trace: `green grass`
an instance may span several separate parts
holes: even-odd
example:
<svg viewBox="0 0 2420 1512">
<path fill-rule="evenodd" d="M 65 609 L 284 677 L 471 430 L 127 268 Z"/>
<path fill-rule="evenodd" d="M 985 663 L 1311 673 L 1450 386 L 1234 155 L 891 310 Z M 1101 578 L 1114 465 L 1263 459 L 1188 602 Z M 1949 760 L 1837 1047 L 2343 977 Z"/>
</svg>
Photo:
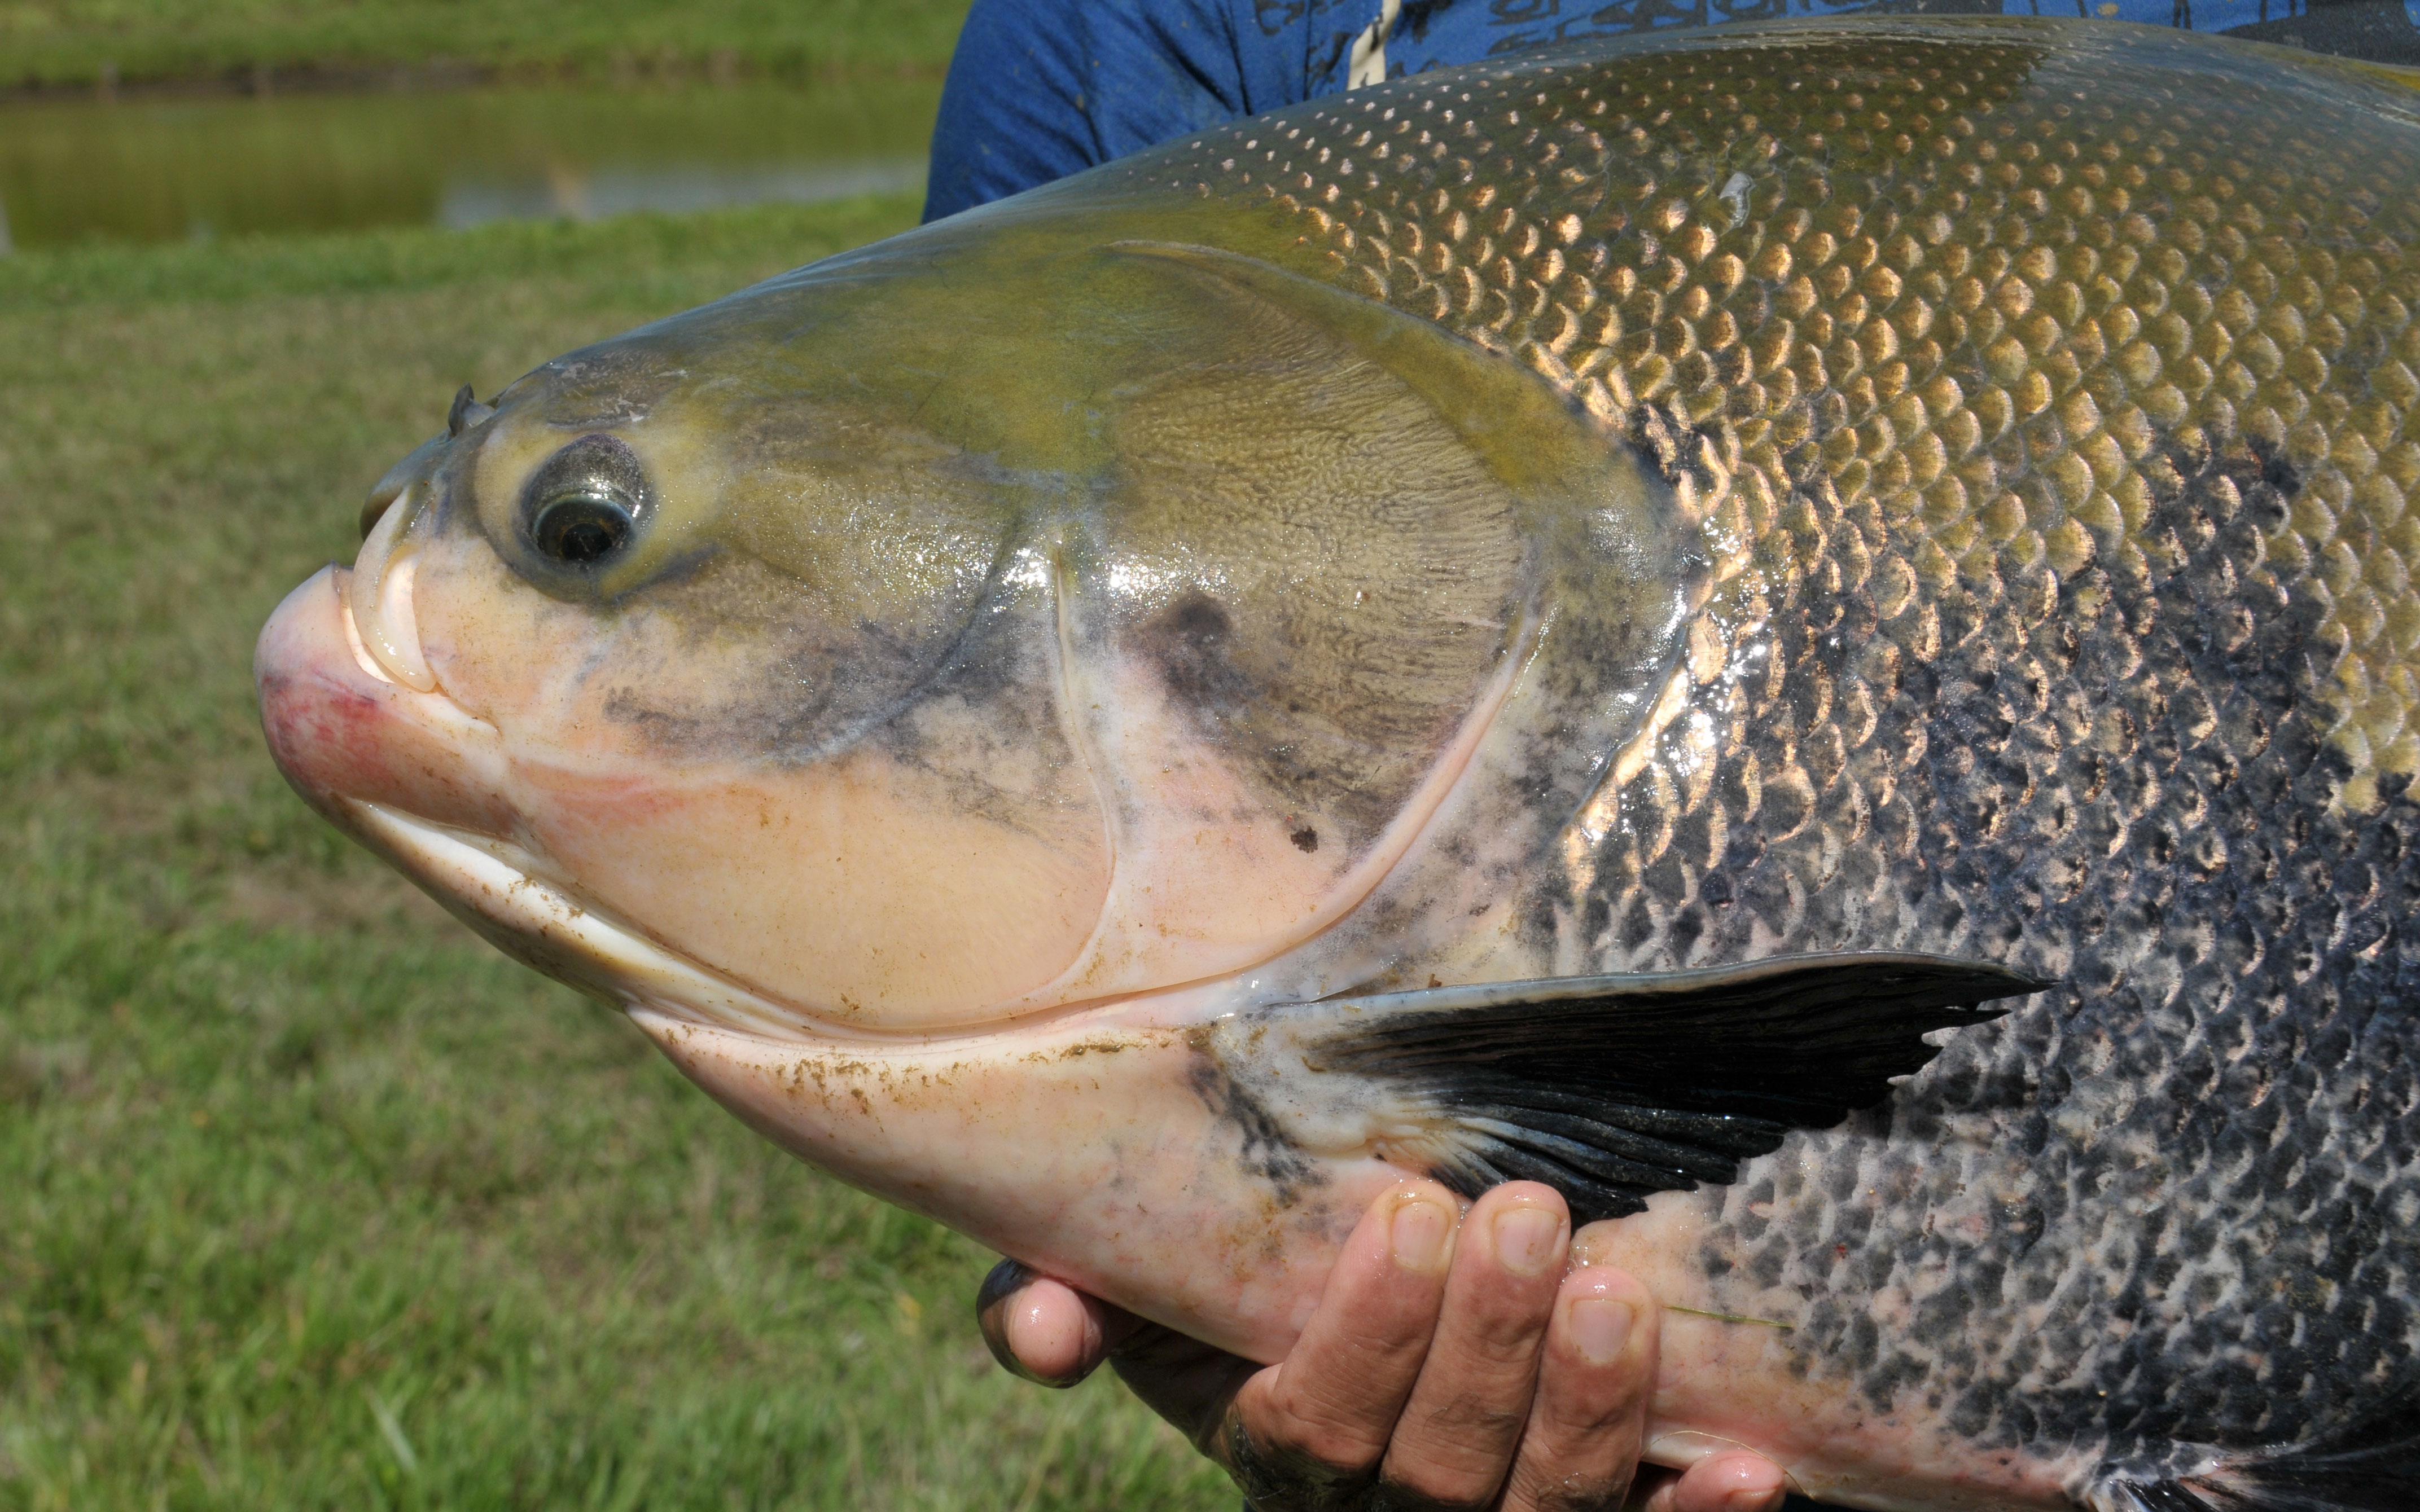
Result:
<svg viewBox="0 0 2420 1512">
<path fill-rule="evenodd" d="M 1233 1507 L 1233 1492 L 1109 1381 L 1059 1396 L 1009 1381 L 984 1355 L 968 1306 L 988 1256 L 780 1157 L 684 1084 L 619 1018 L 505 963 L 306 812 L 263 755 L 248 676 L 251 639 L 278 596 L 324 560 L 349 554 L 358 497 L 392 458 L 436 428 L 458 382 L 489 392 L 545 356 L 910 222 L 913 203 L 898 198 L 824 208 L 172 249 L 23 255 L 0 267 L 0 1507 Z"/>
<path fill-rule="evenodd" d="M 522 4 L 468 0 L 0 0 L 0 85 L 93 85 L 113 66 L 123 82 L 244 74 L 256 68 L 347 74 L 453 63 L 489 70 L 571 72 L 606 76 L 738 69 L 784 76 L 871 69 L 937 70 L 945 66 L 969 0 L 522 0 Z"/>
</svg>

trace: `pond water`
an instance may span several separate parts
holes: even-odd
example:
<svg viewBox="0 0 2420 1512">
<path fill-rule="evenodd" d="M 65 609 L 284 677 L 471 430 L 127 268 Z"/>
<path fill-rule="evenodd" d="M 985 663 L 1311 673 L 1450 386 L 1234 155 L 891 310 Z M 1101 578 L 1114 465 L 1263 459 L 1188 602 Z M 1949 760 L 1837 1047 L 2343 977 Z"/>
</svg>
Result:
<svg viewBox="0 0 2420 1512">
<path fill-rule="evenodd" d="M 811 201 L 921 185 L 939 83 L 902 79 L 784 86 L 768 84 L 615 89 L 598 86 L 507 87 L 382 93 L 22 102 L 0 106 L 0 248 L 51 247 L 90 239 L 145 241 L 416 224 L 467 226 L 503 218 L 600 216 L 640 209 L 685 210 L 756 201 Z"/>
</svg>

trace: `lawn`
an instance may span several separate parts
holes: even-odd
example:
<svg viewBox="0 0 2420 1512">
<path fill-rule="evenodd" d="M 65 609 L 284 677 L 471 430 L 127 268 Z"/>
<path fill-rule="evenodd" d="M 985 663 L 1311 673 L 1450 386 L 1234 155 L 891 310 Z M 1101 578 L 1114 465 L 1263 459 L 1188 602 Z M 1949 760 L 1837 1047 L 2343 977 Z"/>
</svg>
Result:
<svg viewBox="0 0 2420 1512">
<path fill-rule="evenodd" d="M 248 671 L 252 637 L 281 594 L 326 559 L 349 555 L 359 498 L 390 460 L 437 427 L 459 382 L 488 393 L 552 353 L 910 223 L 908 198 L 707 215 L 0 258 L 0 1507 L 1233 1507 L 1233 1492 L 1108 1380 L 1059 1396 L 1008 1380 L 985 1357 L 968 1311 L 987 1255 L 782 1158 L 690 1089 L 615 1015 L 506 963 L 317 821 L 287 792 L 262 752 Z"/>
<path fill-rule="evenodd" d="M 945 66 L 969 0 L 555 0 L 473 4 L 466 0 L 0 0 L 0 87 L 95 85 L 106 75 L 130 84 L 151 79 L 254 78 L 262 69 L 273 88 L 277 71 L 354 76 L 452 63 L 484 70 L 600 75 L 745 71 L 785 76 L 898 69 L 935 71 Z"/>
</svg>

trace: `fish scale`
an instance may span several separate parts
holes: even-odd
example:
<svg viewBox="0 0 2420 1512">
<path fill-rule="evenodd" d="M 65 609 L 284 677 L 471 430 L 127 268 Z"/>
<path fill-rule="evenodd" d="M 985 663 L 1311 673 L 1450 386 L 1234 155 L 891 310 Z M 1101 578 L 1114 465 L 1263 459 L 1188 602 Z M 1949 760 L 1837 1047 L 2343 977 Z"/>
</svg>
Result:
<svg viewBox="0 0 2420 1512">
<path fill-rule="evenodd" d="M 2385 1394 L 2410 1366 L 2420 1089 L 2407 1057 L 2420 863 L 2408 781 L 2420 761 L 2420 601 L 2410 578 L 2420 272 L 2420 140 L 2394 94 L 2344 74 L 2333 98 L 2248 70 L 2221 95 L 2160 44 L 2000 27 L 1991 46 L 1887 32 L 1695 42 L 1601 70 L 1577 58 L 1477 79 L 1451 94 L 1404 83 L 1189 145 L 1131 173 L 1285 218 L 1333 280 L 1516 357 L 1661 457 L 1715 548 L 1679 699 L 1637 763 L 1582 797 L 1529 915 L 1558 969 L 1636 972 L 1853 945 L 1989 957 L 2064 984 L 1995 1028 L 1962 1036 L 1871 1126 L 1800 1135 L 1714 1198 L 1721 1222 L 1699 1258 L 1727 1312 L 1796 1318 L 1792 1368 L 1856 1389 L 1878 1418 L 1920 1403 L 1980 1446 L 2072 1445 L 2096 1466 L 2075 1489 L 2203 1472 L 2224 1453 L 2299 1441 Z"/>
</svg>

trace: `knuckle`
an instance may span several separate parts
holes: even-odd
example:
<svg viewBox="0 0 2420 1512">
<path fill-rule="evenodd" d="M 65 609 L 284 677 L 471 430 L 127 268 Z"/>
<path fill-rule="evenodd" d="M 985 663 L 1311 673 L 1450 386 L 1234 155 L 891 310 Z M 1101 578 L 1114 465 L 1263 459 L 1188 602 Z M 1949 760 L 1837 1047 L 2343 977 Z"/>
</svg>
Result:
<svg viewBox="0 0 2420 1512">
<path fill-rule="evenodd" d="M 1466 1335 L 1459 1342 L 1473 1369 L 1509 1375 L 1523 1375 L 1534 1368 L 1548 1332 L 1549 1319 L 1544 1309 L 1523 1309 L 1507 1306 L 1466 1319 Z"/>
<path fill-rule="evenodd" d="M 1384 1455 L 1394 1414 L 1391 1405 L 1381 1414 L 1367 1396 L 1339 1396 L 1327 1392 L 1300 1389 L 1285 1392 L 1271 1403 L 1272 1411 L 1253 1426 L 1257 1436 L 1273 1446 L 1335 1470 L 1358 1473 L 1373 1469 Z"/>
<path fill-rule="evenodd" d="M 1584 1441 L 1631 1427 L 1638 1416 L 1646 1396 L 1644 1390 L 1606 1389 L 1591 1393 L 1560 1391 L 1541 1403 L 1540 1427 L 1560 1440 Z"/>
</svg>

